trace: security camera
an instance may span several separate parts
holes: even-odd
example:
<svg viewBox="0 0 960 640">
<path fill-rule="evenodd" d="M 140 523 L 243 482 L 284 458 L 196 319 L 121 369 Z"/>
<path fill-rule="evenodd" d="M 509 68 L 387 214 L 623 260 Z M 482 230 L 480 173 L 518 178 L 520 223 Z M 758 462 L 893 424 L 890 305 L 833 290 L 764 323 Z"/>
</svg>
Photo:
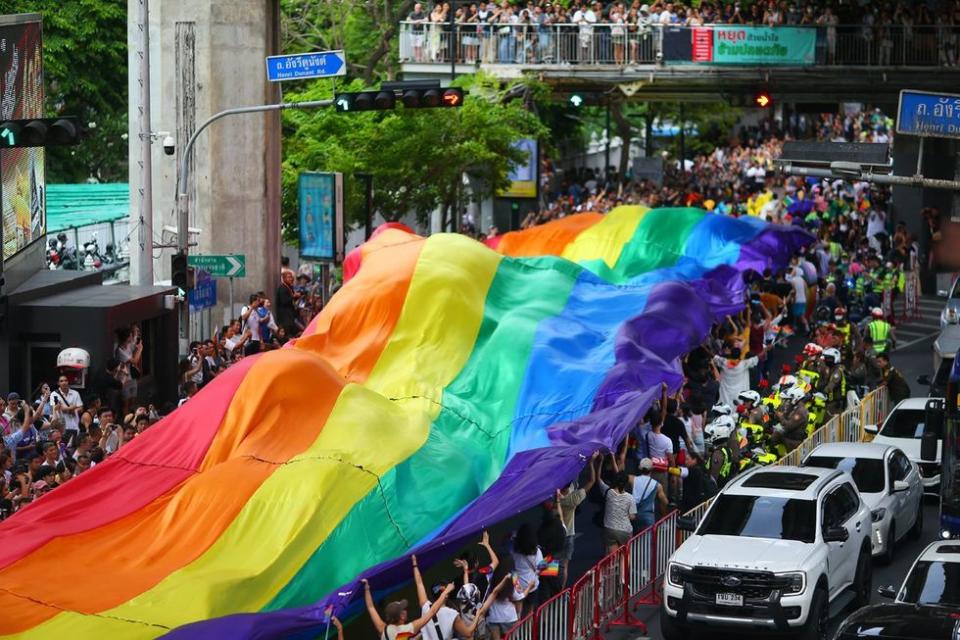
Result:
<svg viewBox="0 0 960 640">
<path fill-rule="evenodd" d="M 166 155 L 170 156 L 174 155 L 175 151 L 175 140 L 172 136 L 168 135 L 163 139 L 163 148 Z"/>
</svg>

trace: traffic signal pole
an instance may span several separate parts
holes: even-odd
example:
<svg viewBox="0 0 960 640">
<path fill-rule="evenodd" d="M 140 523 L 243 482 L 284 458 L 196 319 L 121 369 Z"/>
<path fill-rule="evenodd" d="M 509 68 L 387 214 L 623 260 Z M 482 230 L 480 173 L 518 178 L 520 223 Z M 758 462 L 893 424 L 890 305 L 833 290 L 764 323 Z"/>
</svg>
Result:
<svg viewBox="0 0 960 640">
<path fill-rule="evenodd" d="M 139 111 L 138 117 L 140 152 L 139 224 L 136 261 L 138 277 L 137 284 L 151 287 L 154 283 L 153 260 L 152 161 L 152 143 L 153 139 L 151 121 L 149 14 L 149 0 L 139 0 L 138 21 L 139 34 L 138 43 L 139 67 L 138 65 Z"/>
<path fill-rule="evenodd" d="M 203 122 L 193 133 L 186 144 L 180 158 L 177 182 L 177 251 L 189 255 L 189 207 L 188 184 L 191 153 L 198 138 L 205 129 L 215 122 L 229 116 L 236 115 L 295 109 L 302 110 L 329 107 L 335 102 L 331 99 L 322 100 L 260 105 L 228 109 L 215 114 Z M 190 340 L 189 331 L 189 306 L 186 301 L 180 306 L 179 319 L 180 356 L 187 355 Z"/>
</svg>

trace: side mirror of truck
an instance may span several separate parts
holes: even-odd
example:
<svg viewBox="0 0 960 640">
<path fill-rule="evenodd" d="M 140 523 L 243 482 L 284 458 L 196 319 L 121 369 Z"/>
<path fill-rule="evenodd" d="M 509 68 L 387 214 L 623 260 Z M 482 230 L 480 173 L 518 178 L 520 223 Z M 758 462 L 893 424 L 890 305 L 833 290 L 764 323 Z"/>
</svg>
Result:
<svg viewBox="0 0 960 640">
<path fill-rule="evenodd" d="M 849 532 L 844 526 L 834 526 L 832 527 L 828 527 L 823 533 L 823 538 L 824 542 L 846 542 L 849 538 Z"/>
<path fill-rule="evenodd" d="M 677 520 L 677 529 L 681 531 L 690 532 L 695 532 L 697 524 L 693 518 L 687 517 L 679 517 Z"/>
<path fill-rule="evenodd" d="M 869 424 L 864 426 L 864 432 L 868 434 L 874 435 L 874 436 L 878 434 L 879 430 L 878 425 L 873 424 Z"/>
<path fill-rule="evenodd" d="M 925 386 L 930 386 L 931 382 L 930 375 L 924 374 L 917 377 L 918 384 Z"/>
</svg>

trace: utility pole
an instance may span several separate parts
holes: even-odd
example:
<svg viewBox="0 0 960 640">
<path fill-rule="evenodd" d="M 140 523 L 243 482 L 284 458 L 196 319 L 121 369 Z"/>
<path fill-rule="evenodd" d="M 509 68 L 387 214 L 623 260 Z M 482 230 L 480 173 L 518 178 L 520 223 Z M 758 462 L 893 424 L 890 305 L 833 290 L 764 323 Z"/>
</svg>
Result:
<svg viewBox="0 0 960 640">
<path fill-rule="evenodd" d="M 186 144 L 180 159 L 177 182 L 177 251 L 185 255 L 189 254 L 189 203 L 188 188 L 190 161 L 192 150 L 200 134 L 214 122 L 228 116 L 294 109 L 308 109 L 328 107 L 334 105 L 334 99 L 250 106 L 228 109 L 214 114 L 197 127 Z M 179 309 L 180 355 L 187 355 L 189 340 L 189 307 L 185 300 Z"/>
<path fill-rule="evenodd" d="M 137 284 L 143 286 L 152 286 L 154 282 L 153 261 L 152 167 L 152 143 L 153 139 L 150 109 L 151 96 L 150 87 L 150 73 L 149 0 L 138 0 L 138 54 L 139 58 L 138 73 L 139 90 L 138 95 L 138 134 L 141 156 L 139 164 L 140 175 L 138 235 L 136 262 L 138 266 Z"/>
<path fill-rule="evenodd" d="M 609 176 L 610 168 L 610 154 L 611 136 L 610 132 L 611 122 L 611 111 L 610 102 L 608 98 L 605 107 L 605 143 L 606 141 L 605 150 L 605 181 L 607 176 Z"/>
</svg>

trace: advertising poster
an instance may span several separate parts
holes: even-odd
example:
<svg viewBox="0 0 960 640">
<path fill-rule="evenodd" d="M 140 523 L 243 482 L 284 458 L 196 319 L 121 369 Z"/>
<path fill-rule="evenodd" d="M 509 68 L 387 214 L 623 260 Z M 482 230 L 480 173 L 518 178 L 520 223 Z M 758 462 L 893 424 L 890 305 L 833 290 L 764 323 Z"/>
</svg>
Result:
<svg viewBox="0 0 960 640">
<path fill-rule="evenodd" d="M 44 150 L 40 148 L 18 148 L 0 151 L 0 179 L 2 183 L 0 198 L 2 202 L 3 258 L 9 258 L 45 233 L 45 211 Z M 43 87 L 41 25 L 39 21 L 16 24 L 5 23 L 0 19 L 0 119 L 23 119 L 43 116 Z"/>
<path fill-rule="evenodd" d="M 535 139 L 521 139 L 512 145 L 526 152 L 527 156 L 524 163 L 514 166 L 509 175 L 511 186 L 499 194 L 500 197 L 509 198 L 536 198 L 538 193 L 538 166 L 539 162 L 538 143 Z"/>
<path fill-rule="evenodd" d="M 709 60 L 699 60 L 694 57 L 694 62 L 710 62 L 714 64 L 743 65 L 813 65 L 815 60 L 817 30 L 813 28 L 795 27 L 749 27 L 741 26 L 721 27 L 712 27 L 712 41 L 709 46 L 694 47 L 694 54 L 709 55 Z M 698 42 L 698 36 L 694 33 L 694 42 Z"/>
<path fill-rule="evenodd" d="M 338 260 L 342 251 L 343 217 L 342 174 L 333 173 L 305 172 L 300 174 L 298 182 L 300 220 L 300 255 L 305 258 L 334 261 Z"/>
</svg>

